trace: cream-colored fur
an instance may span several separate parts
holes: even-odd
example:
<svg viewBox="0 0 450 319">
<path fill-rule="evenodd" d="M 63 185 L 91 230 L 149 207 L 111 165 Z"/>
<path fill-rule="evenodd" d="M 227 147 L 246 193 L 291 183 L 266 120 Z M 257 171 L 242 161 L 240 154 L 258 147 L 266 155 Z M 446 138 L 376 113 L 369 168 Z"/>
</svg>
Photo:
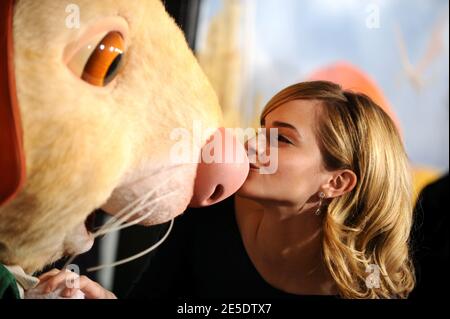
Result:
<svg viewBox="0 0 450 319">
<path fill-rule="evenodd" d="M 174 143 L 169 136 L 172 129 L 179 127 L 192 128 L 192 120 L 199 120 L 204 127 L 218 127 L 221 122 L 221 115 L 216 96 L 186 43 L 183 34 L 165 11 L 160 0 L 77 0 L 81 15 L 81 29 L 70 29 L 65 26 L 67 1 L 55 0 L 18 0 L 15 5 L 14 18 L 15 74 L 24 134 L 27 176 L 26 185 L 18 197 L 0 210 L 0 263 L 21 266 L 30 274 L 65 254 L 78 253 L 86 249 L 82 240 L 87 240 L 83 221 L 94 209 L 104 206 L 112 213 L 164 182 L 168 185 L 157 191 L 156 196 L 172 191 L 176 194 L 158 204 L 155 215 L 146 224 L 164 222 L 182 212 L 187 205 L 192 194 L 196 164 L 173 166 L 169 160 L 169 149 Z M 66 65 L 63 57 L 66 47 L 76 42 L 86 31 L 109 17 L 122 17 L 128 26 L 127 45 L 124 67 L 113 84 L 105 88 L 92 86 L 76 77 Z"/>
</svg>

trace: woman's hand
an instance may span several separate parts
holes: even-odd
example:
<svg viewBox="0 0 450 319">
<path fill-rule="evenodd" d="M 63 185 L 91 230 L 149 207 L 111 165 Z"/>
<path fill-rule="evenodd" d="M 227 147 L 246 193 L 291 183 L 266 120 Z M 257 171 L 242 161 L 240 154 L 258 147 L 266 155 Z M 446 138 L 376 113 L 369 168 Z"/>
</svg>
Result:
<svg viewBox="0 0 450 319">
<path fill-rule="evenodd" d="M 66 288 L 61 291 L 60 296 L 66 298 L 70 298 L 80 291 L 85 294 L 85 299 L 117 299 L 117 297 L 111 292 L 107 290 L 97 283 L 85 276 L 80 276 L 77 274 L 68 270 L 51 269 L 52 270 L 43 274 L 39 277 L 40 282 L 37 288 L 41 287 L 41 290 L 43 294 L 51 293 L 62 286 Z"/>
</svg>

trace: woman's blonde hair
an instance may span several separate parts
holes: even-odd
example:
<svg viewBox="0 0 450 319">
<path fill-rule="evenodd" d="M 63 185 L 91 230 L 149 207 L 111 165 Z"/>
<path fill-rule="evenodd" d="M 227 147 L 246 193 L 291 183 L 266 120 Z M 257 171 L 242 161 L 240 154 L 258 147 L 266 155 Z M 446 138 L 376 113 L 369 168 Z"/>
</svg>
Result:
<svg viewBox="0 0 450 319">
<path fill-rule="evenodd" d="M 326 266 L 336 283 L 341 296 L 345 298 L 406 298 L 413 288 L 415 281 L 414 271 L 409 249 L 409 240 L 413 216 L 413 190 L 408 159 L 400 135 L 390 117 L 366 95 L 349 91 L 344 91 L 339 85 L 324 81 L 314 81 L 295 84 L 279 92 L 268 102 L 261 115 L 262 125 L 267 114 L 286 102 L 300 99 L 319 100 L 323 106 L 316 129 L 316 133 L 325 168 L 329 170 L 350 169 L 357 175 L 357 183 L 352 191 L 331 200 L 328 204 L 323 223 L 323 255 Z M 375 277 L 379 271 L 379 282 Z"/>
</svg>

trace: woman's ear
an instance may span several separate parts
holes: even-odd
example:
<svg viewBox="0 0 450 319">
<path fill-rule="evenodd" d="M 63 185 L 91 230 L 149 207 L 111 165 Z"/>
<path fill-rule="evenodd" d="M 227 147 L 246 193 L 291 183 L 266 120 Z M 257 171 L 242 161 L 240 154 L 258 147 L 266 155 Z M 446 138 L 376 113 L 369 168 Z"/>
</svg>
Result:
<svg viewBox="0 0 450 319">
<path fill-rule="evenodd" d="M 348 169 L 340 170 L 333 172 L 331 177 L 327 184 L 323 186 L 325 193 L 327 198 L 333 198 L 341 196 L 353 190 L 357 182 L 357 177 L 355 173 Z"/>
</svg>

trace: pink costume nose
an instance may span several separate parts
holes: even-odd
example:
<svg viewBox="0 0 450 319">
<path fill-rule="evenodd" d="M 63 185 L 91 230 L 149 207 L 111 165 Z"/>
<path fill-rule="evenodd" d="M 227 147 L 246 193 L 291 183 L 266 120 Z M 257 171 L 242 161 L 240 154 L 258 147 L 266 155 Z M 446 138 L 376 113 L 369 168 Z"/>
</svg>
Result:
<svg viewBox="0 0 450 319">
<path fill-rule="evenodd" d="M 199 207 L 211 205 L 220 201 L 228 197 L 237 191 L 242 185 L 246 179 L 249 172 L 249 162 L 245 148 L 236 138 L 232 133 L 223 128 L 219 128 L 209 139 L 202 148 L 200 161 L 198 165 L 193 196 L 189 205 L 191 207 Z"/>
</svg>

